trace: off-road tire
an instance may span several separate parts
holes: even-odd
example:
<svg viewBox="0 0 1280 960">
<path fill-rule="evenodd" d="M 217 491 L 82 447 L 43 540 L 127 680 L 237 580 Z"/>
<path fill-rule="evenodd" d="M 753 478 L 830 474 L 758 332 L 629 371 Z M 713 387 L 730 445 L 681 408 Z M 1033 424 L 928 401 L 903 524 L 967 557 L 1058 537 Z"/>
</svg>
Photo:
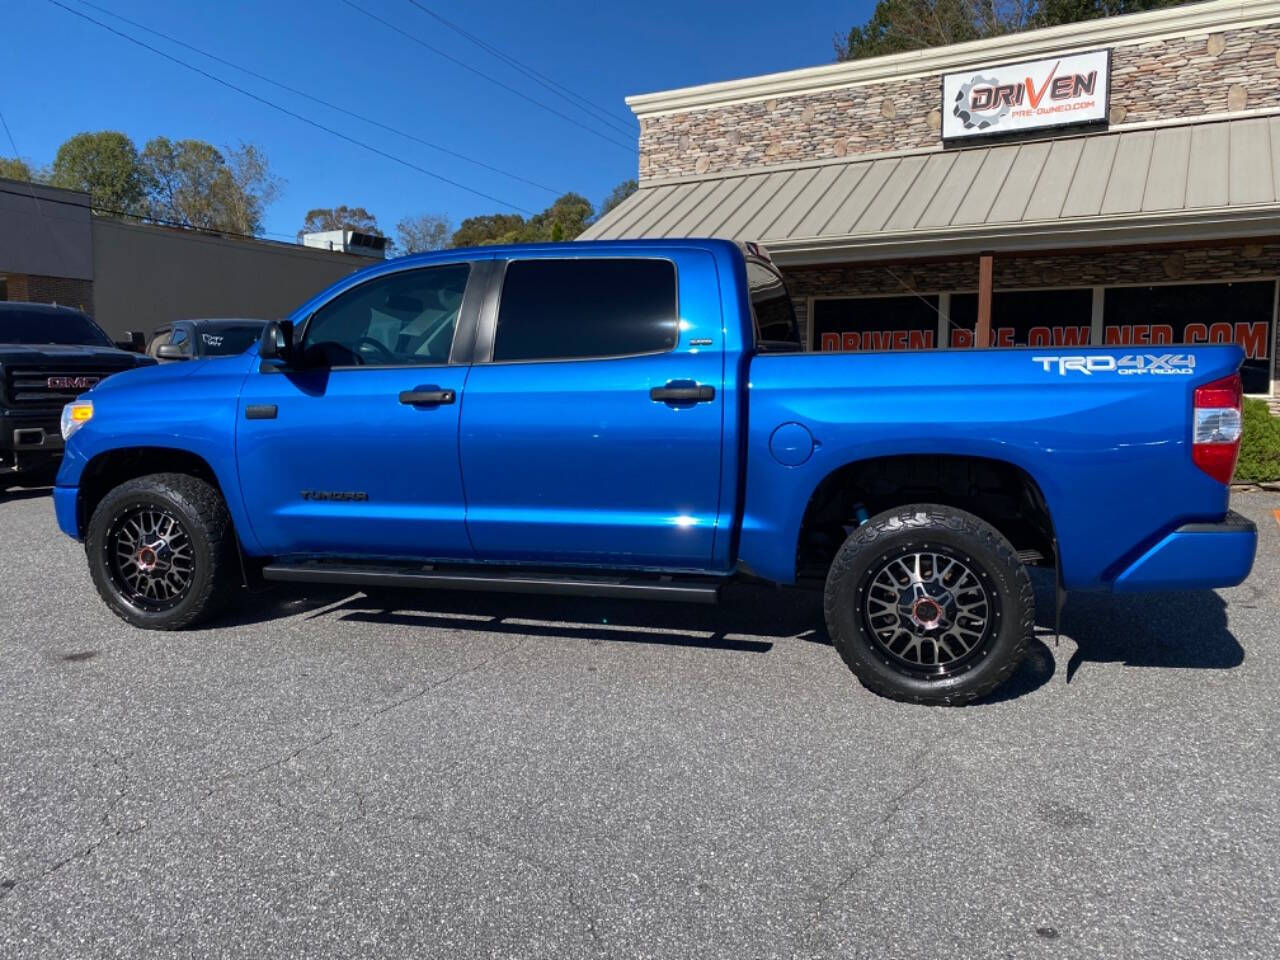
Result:
<svg viewBox="0 0 1280 960">
<path fill-rule="evenodd" d="M 955 706 L 967 704 L 989 695 L 1014 673 L 1026 652 L 1034 631 L 1034 591 L 1029 577 L 1008 540 L 988 523 L 963 510 L 932 504 L 914 504 L 880 513 L 855 529 L 840 548 L 828 572 L 824 596 L 824 614 L 830 638 L 847 666 L 867 689 L 888 698 L 921 704 Z M 974 573 L 991 599 L 989 629 L 954 672 L 929 676 L 894 657 L 872 634 L 863 611 L 868 582 L 896 556 L 916 551 L 938 550 L 961 559 Z"/>
<path fill-rule="evenodd" d="M 200 478 L 184 474 L 160 473 L 132 479 L 111 490 L 96 507 L 87 527 L 85 546 L 92 579 L 101 597 L 117 616 L 136 627 L 157 630 L 181 630 L 216 616 L 233 598 L 241 581 L 233 526 L 223 498 L 216 488 Z M 132 601 L 113 576 L 109 558 L 111 530 L 117 519 L 140 507 L 171 513 L 181 524 L 191 541 L 193 560 L 189 587 L 171 608 L 158 611 L 144 609 Z"/>
</svg>

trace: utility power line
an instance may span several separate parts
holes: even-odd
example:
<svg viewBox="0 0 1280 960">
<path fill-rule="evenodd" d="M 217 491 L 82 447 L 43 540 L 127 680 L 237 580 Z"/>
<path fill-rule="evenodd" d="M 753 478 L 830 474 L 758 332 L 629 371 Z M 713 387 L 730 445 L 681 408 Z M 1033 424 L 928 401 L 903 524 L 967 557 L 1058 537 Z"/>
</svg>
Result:
<svg viewBox="0 0 1280 960">
<path fill-rule="evenodd" d="M 487 74 L 464 61 L 430 44 L 419 37 L 350 0 L 341 0 L 348 6 L 439 56 L 538 107 L 555 115 L 605 141 L 632 153 L 636 152 L 637 147 L 633 144 L 620 141 L 537 99 L 510 85 Z"/>
<path fill-rule="evenodd" d="M 76 0 L 80 5 L 97 11 L 216 62 L 232 68 L 264 82 L 333 110 L 400 136 L 419 144 L 476 165 L 490 171 L 538 188 L 558 196 L 565 192 L 542 184 L 454 150 L 426 140 L 410 133 L 338 105 L 260 73 L 252 69 L 201 49 L 189 43 L 86 0 Z"/>
<path fill-rule="evenodd" d="M 617 122 L 615 114 L 607 108 L 600 106 L 494 46 L 433 10 L 417 0 L 406 0 L 413 6 L 482 49 L 511 66 L 562 99 L 589 113 L 619 132 L 629 137 L 635 137 L 635 130 Z"/>
<path fill-rule="evenodd" d="M 53 5 L 106 31 L 255 101 L 351 144 L 442 182 L 510 209 L 529 214 L 534 212 L 514 203 L 492 195 L 440 174 L 335 129 L 236 84 L 226 79 L 180 59 L 132 35 L 94 18 L 57 0 L 47 0 Z"/>
</svg>

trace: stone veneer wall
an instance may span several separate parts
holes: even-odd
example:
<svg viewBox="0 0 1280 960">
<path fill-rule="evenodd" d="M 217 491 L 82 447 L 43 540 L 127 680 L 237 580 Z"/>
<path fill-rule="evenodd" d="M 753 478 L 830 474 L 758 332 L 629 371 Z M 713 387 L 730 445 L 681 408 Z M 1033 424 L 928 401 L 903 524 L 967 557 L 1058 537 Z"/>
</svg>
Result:
<svg viewBox="0 0 1280 960">
<path fill-rule="evenodd" d="M 940 109 L 941 73 L 923 77 L 640 118 L 640 178 L 645 179 L 683 176 L 888 151 L 940 146 Z M 1111 124 L 1197 116 L 1280 105 L 1280 23 L 1112 48 Z"/>
<path fill-rule="evenodd" d="M 1229 280 L 1270 279 L 1280 277 L 1280 243 L 1252 243 L 1213 247 L 1122 251 L 1027 257 L 994 257 L 994 290 L 1058 287 L 1085 287 L 1130 284 L 1156 284 L 1183 281 L 1219 282 Z M 938 262 L 907 262 L 887 265 L 833 264 L 785 267 L 783 271 L 795 303 L 803 334 L 808 337 L 807 298 L 976 291 L 978 283 L 978 258 Z M 1280 351 L 1280 322 L 1273 331 L 1273 351 Z"/>
</svg>

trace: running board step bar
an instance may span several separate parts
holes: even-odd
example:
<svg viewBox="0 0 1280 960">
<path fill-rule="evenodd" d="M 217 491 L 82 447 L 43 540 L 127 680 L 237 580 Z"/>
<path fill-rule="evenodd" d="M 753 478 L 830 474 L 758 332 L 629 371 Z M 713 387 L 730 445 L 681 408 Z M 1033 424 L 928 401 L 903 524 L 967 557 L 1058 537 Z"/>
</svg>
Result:
<svg viewBox="0 0 1280 960">
<path fill-rule="evenodd" d="M 377 566 L 343 565 L 326 562 L 271 563 L 261 570 L 265 580 L 392 588 L 491 591 L 609 598 L 677 601 L 710 604 L 716 603 L 723 580 L 707 577 L 621 574 L 599 575 L 480 569 L 438 568 L 427 566 Z"/>
</svg>

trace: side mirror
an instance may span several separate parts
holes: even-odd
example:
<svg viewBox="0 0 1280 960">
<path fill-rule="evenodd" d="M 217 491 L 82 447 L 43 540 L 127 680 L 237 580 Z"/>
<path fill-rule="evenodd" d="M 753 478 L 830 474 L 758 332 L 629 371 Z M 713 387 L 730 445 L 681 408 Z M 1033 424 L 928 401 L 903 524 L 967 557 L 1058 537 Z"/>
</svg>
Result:
<svg viewBox="0 0 1280 960">
<path fill-rule="evenodd" d="M 291 321 L 285 320 L 275 320 L 267 323 L 263 331 L 259 347 L 259 357 L 263 360 L 273 360 L 283 364 L 289 364 L 294 358 L 293 335 L 293 325 Z"/>
<path fill-rule="evenodd" d="M 142 354 L 146 352 L 146 337 L 144 333 L 140 331 L 126 331 L 124 340 L 116 341 L 116 345 L 119 349 Z"/>
<path fill-rule="evenodd" d="M 190 359 L 189 357 L 183 350 L 181 346 L 172 344 L 166 344 L 158 347 L 156 353 L 157 359 L 173 361 Z"/>
</svg>

